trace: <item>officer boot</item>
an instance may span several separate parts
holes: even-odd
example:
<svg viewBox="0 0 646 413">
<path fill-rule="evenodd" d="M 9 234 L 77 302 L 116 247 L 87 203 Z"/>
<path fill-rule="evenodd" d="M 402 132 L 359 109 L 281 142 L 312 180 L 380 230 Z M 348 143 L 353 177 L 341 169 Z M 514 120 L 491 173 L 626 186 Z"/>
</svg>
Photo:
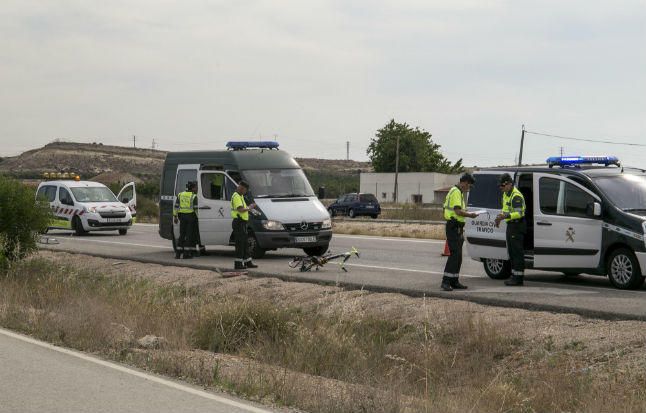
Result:
<svg viewBox="0 0 646 413">
<path fill-rule="evenodd" d="M 451 285 L 451 281 L 449 277 L 444 276 L 442 279 L 441 288 L 442 290 L 447 291 L 452 291 L 453 289 L 453 287 Z"/>
<path fill-rule="evenodd" d="M 194 256 L 194 252 L 192 251 L 185 251 L 183 255 L 183 259 L 192 259 Z"/>
<path fill-rule="evenodd" d="M 175 253 L 175 259 L 180 259 L 182 255 L 182 251 L 178 250 Z"/>
<path fill-rule="evenodd" d="M 258 265 L 255 264 L 251 261 L 247 261 L 245 264 L 246 268 L 258 268 Z"/>
<path fill-rule="evenodd" d="M 458 277 L 451 279 L 450 283 L 452 288 L 455 289 L 467 289 L 468 287 L 460 283 Z"/>
<path fill-rule="evenodd" d="M 207 250 L 206 250 L 205 246 L 201 245 L 199 247 L 199 256 L 207 256 L 208 254 Z"/>
<path fill-rule="evenodd" d="M 503 283 L 507 286 L 522 286 L 524 282 L 523 277 L 524 279 L 523 275 L 514 275 L 509 279 L 507 280 Z"/>
<path fill-rule="evenodd" d="M 244 263 L 239 261 L 235 261 L 234 265 L 234 269 L 237 270 L 242 270 L 246 269 L 245 265 Z"/>
</svg>

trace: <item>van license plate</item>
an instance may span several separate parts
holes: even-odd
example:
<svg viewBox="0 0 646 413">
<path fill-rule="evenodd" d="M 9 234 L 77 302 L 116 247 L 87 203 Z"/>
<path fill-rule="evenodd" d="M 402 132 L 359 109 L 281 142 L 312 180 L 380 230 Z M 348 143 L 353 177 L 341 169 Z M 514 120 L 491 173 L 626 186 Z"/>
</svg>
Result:
<svg viewBox="0 0 646 413">
<path fill-rule="evenodd" d="M 316 236 L 302 236 L 300 237 L 295 237 L 295 242 L 298 243 L 311 243 L 316 242 Z"/>
<path fill-rule="evenodd" d="M 106 218 L 106 220 L 108 223 L 112 223 L 121 222 L 121 219 L 119 218 Z"/>
</svg>

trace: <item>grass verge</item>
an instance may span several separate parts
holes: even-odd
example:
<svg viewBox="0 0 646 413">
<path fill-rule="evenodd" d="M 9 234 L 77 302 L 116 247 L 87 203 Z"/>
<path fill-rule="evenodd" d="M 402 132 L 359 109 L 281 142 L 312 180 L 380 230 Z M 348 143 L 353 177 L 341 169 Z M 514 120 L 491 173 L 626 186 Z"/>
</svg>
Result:
<svg viewBox="0 0 646 413">
<path fill-rule="evenodd" d="M 420 411 L 454 412 L 643 411 L 646 406 L 643 389 L 644 371 L 622 373 L 598 367 L 615 356 L 609 353 L 591 369 L 585 343 L 527 342 L 513 324 L 506 326 L 471 311 L 447 312 L 425 300 L 415 300 L 418 317 L 383 317 L 384 309 L 358 310 L 355 301 L 324 297 L 314 305 L 293 300 L 276 300 L 271 294 L 234 292 L 224 286 L 210 290 L 182 285 L 161 285 L 135 276 L 109 276 L 74 265 L 61 265 L 53 260 L 34 258 L 16 265 L 0 276 L 0 324 L 54 343 L 101 354 L 105 357 L 270 403 L 291 406 L 315 412 L 397 412 Z M 142 349 L 135 340 L 148 334 L 163 338 L 155 349 Z"/>
<path fill-rule="evenodd" d="M 354 222 L 342 221 L 333 222 L 333 232 L 338 234 L 361 235 L 388 237 L 402 237 L 445 240 L 445 225 L 424 224 L 426 225 L 414 224 L 384 223 L 379 223 L 368 221 L 358 221 Z"/>
</svg>

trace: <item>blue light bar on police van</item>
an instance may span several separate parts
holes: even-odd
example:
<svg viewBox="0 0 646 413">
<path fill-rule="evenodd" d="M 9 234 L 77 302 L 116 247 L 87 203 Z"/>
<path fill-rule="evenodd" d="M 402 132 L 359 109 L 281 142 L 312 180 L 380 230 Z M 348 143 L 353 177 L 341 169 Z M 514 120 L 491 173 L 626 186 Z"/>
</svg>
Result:
<svg viewBox="0 0 646 413">
<path fill-rule="evenodd" d="M 551 157 L 547 159 L 547 164 L 549 167 L 558 166 L 572 166 L 588 164 L 601 164 L 606 166 L 611 165 L 619 165 L 619 159 L 614 156 L 566 156 L 562 157 Z"/>
<path fill-rule="evenodd" d="M 251 148 L 272 149 L 277 149 L 279 146 L 278 142 L 272 141 L 229 141 L 226 145 L 227 148 L 235 150 L 247 149 Z"/>
</svg>

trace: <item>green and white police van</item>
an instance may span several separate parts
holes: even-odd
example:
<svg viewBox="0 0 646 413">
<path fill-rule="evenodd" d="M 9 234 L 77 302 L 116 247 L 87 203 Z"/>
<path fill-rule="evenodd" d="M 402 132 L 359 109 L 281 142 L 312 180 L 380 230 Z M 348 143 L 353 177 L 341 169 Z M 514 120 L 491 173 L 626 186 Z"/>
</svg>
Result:
<svg viewBox="0 0 646 413">
<path fill-rule="evenodd" d="M 594 157 L 551 157 L 543 167 L 493 168 L 474 172 L 476 183 L 469 193 L 468 206 L 470 210 L 485 210 L 476 218 L 467 219 L 465 229 L 468 253 L 472 259 L 483 262 L 485 271 L 491 278 L 502 279 L 510 276 L 510 263 L 506 248 L 504 221 L 497 229 L 494 224 L 494 219 L 501 209 L 501 195 L 498 185 L 499 176 L 506 172 L 514 176 L 516 186 L 524 195 L 526 202 L 527 233 L 525 237 L 525 257 L 527 268 L 560 272 L 571 277 L 583 273 L 606 276 L 615 287 L 622 289 L 639 288 L 644 282 L 646 271 L 646 169 L 622 167 L 617 158 L 608 156 Z"/>
<path fill-rule="evenodd" d="M 106 186 L 100 183 L 91 181 L 61 180 L 40 182 L 35 197 L 43 199 L 49 203 L 53 216 L 49 229 L 59 229 L 72 230 L 78 235 L 83 235 L 93 231 L 107 231 L 116 230 L 121 235 L 126 235 L 128 230 L 133 224 L 133 211 L 136 211 L 136 190 L 134 182 L 130 182 L 123 187 L 117 196 Z"/>
<path fill-rule="evenodd" d="M 174 249 L 179 235 L 178 225 L 173 223 L 172 212 L 177 194 L 185 190 L 188 182 L 197 182 L 199 236 L 202 245 L 234 245 L 233 240 L 230 200 L 240 180 L 244 180 L 250 184 L 247 203 L 257 203 L 256 213 L 249 213 L 249 247 L 252 258 L 261 258 L 267 250 L 275 250 L 281 248 L 299 248 L 309 255 L 321 255 L 327 251 L 332 238 L 331 221 L 328 211 L 317 198 L 300 166 L 287 152 L 278 149 L 278 143 L 271 141 L 247 142 L 234 141 L 226 143 L 227 150 L 210 151 L 169 152 L 165 160 L 161 181 L 159 231 L 160 237 L 171 240 Z"/>
</svg>

